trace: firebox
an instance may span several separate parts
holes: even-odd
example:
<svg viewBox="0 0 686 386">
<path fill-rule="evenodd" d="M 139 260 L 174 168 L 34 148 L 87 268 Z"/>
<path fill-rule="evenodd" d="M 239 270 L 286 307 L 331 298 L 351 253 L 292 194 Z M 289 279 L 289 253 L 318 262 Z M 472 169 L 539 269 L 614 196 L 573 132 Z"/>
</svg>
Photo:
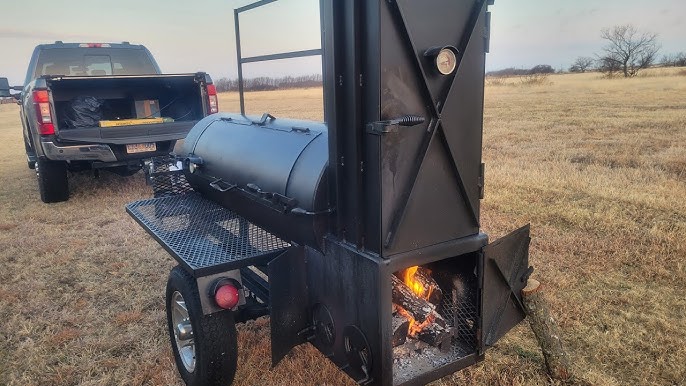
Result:
<svg viewBox="0 0 686 386">
<path fill-rule="evenodd" d="M 485 56 L 489 48 L 490 25 L 489 0 L 321 0 L 322 48 L 245 58 L 240 49 L 240 15 L 267 7 L 276 0 L 261 0 L 235 10 L 241 114 L 215 114 L 204 119 L 191 130 L 179 155 L 149 161 L 149 177 L 157 197 L 128 204 L 127 210 L 180 264 L 171 273 L 167 288 L 167 316 L 170 339 L 179 371 L 186 384 L 231 383 L 237 366 L 235 323 L 266 315 L 270 317 L 272 360 L 274 366 L 298 344 L 310 343 L 360 385 L 422 385 L 483 360 L 485 350 L 524 318 L 520 292 L 532 270 L 528 265 L 529 227 L 525 226 L 492 243 L 480 227 L 480 200 L 484 195 L 484 165 L 481 160 Z M 291 120 L 265 113 L 261 117 L 245 115 L 241 67 L 245 63 L 322 54 L 326 123 Z"/>
</svg>

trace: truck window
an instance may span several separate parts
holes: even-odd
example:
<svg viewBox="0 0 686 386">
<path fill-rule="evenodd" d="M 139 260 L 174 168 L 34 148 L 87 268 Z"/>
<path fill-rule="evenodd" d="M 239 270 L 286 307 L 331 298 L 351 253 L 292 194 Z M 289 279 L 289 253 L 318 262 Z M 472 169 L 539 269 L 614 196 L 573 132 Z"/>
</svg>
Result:
<svg viewBox="0 0 686 386">
<path fill-rule="evenodd" d="M 52 48 L 42 50 L 39 54 L 36 67 L 35 77 L 46 75 L 87 76 L 110 75 L 134 75 L 157 74 L 156 69 L 145 51 L 137 49 L 97 48 Z"/>
<path fill-rule="evenodd" d="M 84 56 L 84 65 L 87 75 L 91 76 L 106 75 L 112 75 L 113 71 L 111 58 L 108 56 Z"/>
</svg>

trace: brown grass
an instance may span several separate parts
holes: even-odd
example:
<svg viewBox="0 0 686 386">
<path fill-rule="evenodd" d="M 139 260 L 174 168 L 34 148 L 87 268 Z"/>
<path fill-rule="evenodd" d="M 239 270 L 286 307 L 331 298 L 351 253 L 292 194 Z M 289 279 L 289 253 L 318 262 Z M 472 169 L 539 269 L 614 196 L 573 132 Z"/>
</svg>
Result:
<svg viewBox="0 0 686 386">
<path fill-rule="evenodd" d="M 623 80 L 602 80 L 595 74 L 552 76 L 547 84 L 528 87 L 486 87 L 484 158 L 487 165 L 487 193 L 483 205 L 483 227 L 495 238 L 522 224 L 532 222 L 531 262 L 537 267 L 536 276 L 546 282 L 552 309 L 560 322 L 579 377 L 594 385 L 674 385 L 686 383 L 686 239 L 686 78 L 666 75 Z M 43 205 L 38 199 L 35 177 L 25 164 L 16 106 L 0 105 L 0 164 L 0 320 L 0 385 L 180 385 L 167 340 L 163 296 L 167 272 L 173 265 L 171 258 L 124 213 L 123 204 L 150 195 L 140 174 L 128 179 L 104 173 L 96 180 L 86 173 L 72 177 L 72 199 L 66 203 Z M 299 347 L 274 370 L 269 367 L 269 319 L 262 319 L 239 326 L 239 368 L 236 385 L 331 385 L 352 384 L 310 346 Z M 527 326 L 523 323 L 487 353 L 486 361 L 440 381 L 435 384 L 543 385 L 550 382 L 542 368 L 542 356 Z M 248 111 L 257 115 L 269 110 L 274 116 L 322 119 L 320 89 L 249 94 Z M 223 111 L 236 111 L 238 98 L 232 93 L 219 98 Z"/>
</svg>

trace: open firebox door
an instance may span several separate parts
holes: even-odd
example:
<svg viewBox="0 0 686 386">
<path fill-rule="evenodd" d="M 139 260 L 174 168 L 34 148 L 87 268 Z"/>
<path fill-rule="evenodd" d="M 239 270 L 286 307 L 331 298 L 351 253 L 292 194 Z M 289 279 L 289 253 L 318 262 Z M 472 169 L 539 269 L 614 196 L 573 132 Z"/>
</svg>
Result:
<svg viewBox="0 0 686 386">
<path fill-rule="evenodd" d="M 491 347 L 504 335 L 526 317 L 522 301 L 521 292 L 533 270 L 528 264 L 528 256 L 530 240 L 530 227 L 527 225 L 492 243 L 485 247 L 483 251 L 484 257 L 482 310 L 483 320 L 483 347 Z"/>
</svg>

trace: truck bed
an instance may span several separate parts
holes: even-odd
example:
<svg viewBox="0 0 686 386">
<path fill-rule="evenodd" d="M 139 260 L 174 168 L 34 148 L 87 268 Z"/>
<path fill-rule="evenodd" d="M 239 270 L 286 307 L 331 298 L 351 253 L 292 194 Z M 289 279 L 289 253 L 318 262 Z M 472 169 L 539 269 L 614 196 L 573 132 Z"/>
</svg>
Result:
<svg viewBox="0 0 686 386">
<path fill-rule="evenodd" d="M 56 138 L 61 141 L 119 144 L 133 143 L 143 138 L 148 142 L 172 140 L 184 138 L 193 125 L 205 116 L 206 106 L 206 97 L 201 78 L 198 74 L 170 75 L 61 77 L 52 77 L 45 80 L 51 93 L 56 115 Z M 72 104 L 75 99 L 81 97 L 92 97 L 103 103 L 97 112 L 101 118 L 100 121 L 114 121 L 158 117 L 165 118 L 168 122 L 149 124 L 136 124 L 123 126 L 107 127 L 74 124 Z M 154 101 L 160 113 L 142 116 L 135 106 L 137 101 Z"/>
</svg>

